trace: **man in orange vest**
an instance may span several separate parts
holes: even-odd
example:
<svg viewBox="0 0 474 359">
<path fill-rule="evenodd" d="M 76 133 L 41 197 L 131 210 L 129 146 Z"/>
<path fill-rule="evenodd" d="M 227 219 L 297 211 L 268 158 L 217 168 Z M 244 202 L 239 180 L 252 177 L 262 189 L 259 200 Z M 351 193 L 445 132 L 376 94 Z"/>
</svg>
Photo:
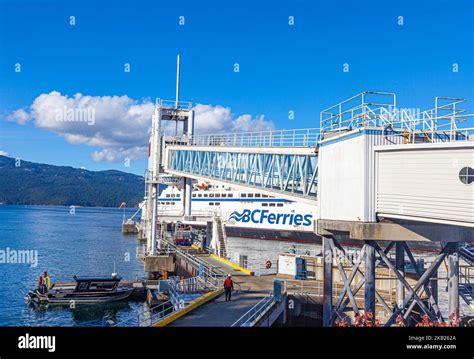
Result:
<svg viewBox="0 0 474 359">
<path fill-rule="evenodd" d="M 229 273 L 228 275 L 224 282 L 225 298 L 225 300 L 226 302 L 231 300 L 231 293 L 233 289 L 233 282 Z"/>
</svg>

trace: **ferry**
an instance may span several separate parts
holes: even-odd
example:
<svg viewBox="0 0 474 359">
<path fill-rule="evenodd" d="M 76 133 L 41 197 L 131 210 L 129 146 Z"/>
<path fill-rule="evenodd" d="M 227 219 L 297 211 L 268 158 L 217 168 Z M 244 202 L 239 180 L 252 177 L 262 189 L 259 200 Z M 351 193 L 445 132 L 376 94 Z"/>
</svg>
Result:
<svg viewBox="0 0 474 359">
<path fill-rule="evenodd" d="M 314 222 L 317 218 L 317 206 L 305 203 L 292 201 L 287 199 L 250 190 L 240 191 L 233 189 L 228 185 L 220 185 L 193 181 L 191 213 L 192 216 L 202 216 L 214 214 L 218 215 L 224 222 L 227 237 L 232 237 L 313 244 L 322 244 L 322 238 L 315 233 Z M 162 188 L 158 200 L 158 216 L 183 216 L 182 192 L 180 186 L 169 185 Z M 439 243 L 416 242 L 410 244 L 411 249 L 417 252 L 433 252 L 441 249 Z M 342 237 L 337 240 L 345 247 L 360 248 L 364 244 L 358 241 Z M 191 224 L 195 228 L 205 228 L 205 223 L 196 222 Z M 146 218 L 146 207 L 142 206 L 142 218 Z M 384 241 L 379 242 L 384 246 Z"/>
<path fill-rule="evenodd" d="M 195 182 L 193 185 L 191 210 L 193 215 L 216 214 L 225 222 L 227 236 L 235 237 L 310 243 L 320 240 L 314 232 L 314 221 L 316 217 L 316 209 L 314 205 L 300 203 L 250 190 L 242 191 L 234 190 L 229 186 Z M 165 215 L 182 214 L 183 203 L 181 190 L 175 186 L 167 186 L 161 192 L 158 199 L 158 216 Z M 199 222 L 195 227 L 200 227 Z M 142 213 L 142 218 L 146 217 Z"/>
</svg>

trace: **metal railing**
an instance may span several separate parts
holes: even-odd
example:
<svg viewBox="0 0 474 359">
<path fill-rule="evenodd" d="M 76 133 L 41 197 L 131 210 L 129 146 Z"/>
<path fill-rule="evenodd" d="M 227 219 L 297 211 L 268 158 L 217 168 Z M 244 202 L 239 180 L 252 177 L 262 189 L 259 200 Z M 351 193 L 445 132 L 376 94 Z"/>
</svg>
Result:
<svg viewBox="0 0 474 359">
<path fill-rule="evenodd" d="M 183 250 L 173 243 L 166 239 L 163 239 L 163 243 L 175 251 L 179 255 L 186 259 L 186 261 L 196 269 L 199 274 L 199 277 L 203 278 L 208 286 L 214 289 L 221 287 L 225 278 L 227 274 L 219 268 L 214 266 L 210 265 L 204 261 L 197 257 Z"/>
<path fill-rule="evenodd" d="M 430 142 L 447 142 L 474 139 L 474 127 L 460 128 L 459 125 L 474 115 L 466 113 L 465 109 L 459 108 L 460 104 L 465 103 L 465 99 L 442 97 L 435 97 L 435 108 L 423 111 L 416 109 L 397 108 L 396 94 L 383 92 L 362 92 L 346 100 L 340 102 L 320 112 L 320 127 L 322 133 L 333 132 L 340 132 L 368 126 L 379 127 L 386 127 L 400 131 L 400 135 L 406 137 L 405 143 L 414 143 L 418 140 L 424 140 Z"/>
<path fill-rule="evenodd" d="M 384 111 L 391 112 L 396 108 L 396 96 L 394 93 L 382 92 L 370 92 L 366 91 L 355 95 L 347 99 L 325 109 L 320 112 L 320 127 L 322 132 L 340 131 L 345 129 L 370 125 L 377 126 L 383 125 L 384 117 L 379 114 Z M 372 111 L 372 117 L 367 110 L 369 107 Z"/>
<path fill-rule="evenodd" d="M 156 106 L 161 107 L 159 108 L 172 109 L 191 110 L 192 108 L 192 103 L 187 101 L 180 101 L 176 104 L 176 100 L 167 100 L 159 98 L 157 98 L 156 101 Z"/>
<path fill-rule="evenodd" d="M 175 312 L 175 310 L 171 301 L 167 301 L 150 308 L 145 308 L 138 312 L 136 316 L 120 321 L 114 321 L 110 319 L 104 318 L 106 325 L 110 327 L 131 327 L 129 326 L 144 327 L 152 326 L 160 321 L 166 318 Z"/>
<path fill-rule="evenodd" d="M 191 137 L 166 137 L 165 142 L 169 144 L 200 146 L 235 147 L 316 147 L 320 139 L 320 132 L 318 128 L 306 128 L 306 129 L 280 130 L 234 133 L 195 135 Z"/>
<path fill-rule="evenodd" d="M 460 284 L 473 285 L 474 285 L 474 267 L 470 266 L 460 266 L 459 269 L 459 280 Z"/>
<path fill-rule="evenodd" d="M 257 323 L 268 311 L 275 303 L 275 299 L 272 293 L 262 299 L 254 306 L 237 320 L 237 321 L 233 323 L 231 327 L 251 327 Z"/>
</svg>

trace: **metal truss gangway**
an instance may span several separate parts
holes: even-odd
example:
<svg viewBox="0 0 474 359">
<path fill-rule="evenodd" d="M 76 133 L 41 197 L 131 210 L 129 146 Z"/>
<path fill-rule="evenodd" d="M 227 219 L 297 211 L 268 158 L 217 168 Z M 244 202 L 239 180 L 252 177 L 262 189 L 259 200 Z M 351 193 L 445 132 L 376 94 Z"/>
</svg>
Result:
<svg viewBox="0 0 474 359">
<path fill-rule="evenodd" d="M 197 135 L 187 139 L 177 138 L 167 138 L 163 167 L 167 173 L 178 176 L 183 175 L 199 180 L 211 180 L 216 183 L 231 184 L 236 188 L 252 188 L 271 195 L 279 194 L 284 197 L 296 198 L 300 200 L 312 203 L 316 202 L 318 169 L 317 160 L 317 144 L 320 138 L 320 133 L 317 128 L 312 129 L 269 131 L 212 135 Z"/>
<path fill-rule="evenodd" d="M 444 97 L 436 97 L 434 108 L 423 111 L 416 109 L 398 107 L 395 93 L 366 91 L 325 109 L 320 112 L 319 128 L 232 133 L 166 137 L 163 141 L 165 147 L 162 165 L 165 172 L 176 177 L 188 177 L 201 181 L 211 181 L 215 183 L 229 184 L 237 188 L 252 188 L 268 194 L 277 194 L 285 198 L 316 204 L 318 193 L 319 153 L 324 141 L 352 132 L 370 131 L 383 134 L 382 144 L 406 144 L 451 142 L 473 140 L 474 127 L 461 128 L 460 124 L 465 123 L 472 115 L 463 110 L 464 99 Z"/>
</svg>

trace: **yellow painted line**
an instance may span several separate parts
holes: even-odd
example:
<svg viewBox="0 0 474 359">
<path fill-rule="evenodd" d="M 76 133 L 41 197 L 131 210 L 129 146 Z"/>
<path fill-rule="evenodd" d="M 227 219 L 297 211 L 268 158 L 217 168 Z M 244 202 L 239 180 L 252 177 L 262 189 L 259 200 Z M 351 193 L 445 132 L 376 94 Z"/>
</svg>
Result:
<svg viewBox="0 0 474 359">
<path fill-rule="evenodd" d="M 224 292 L 223 288 L 216 291 L 207 293 L 200 297 L 192 301 L 184 308 L 174 313 L 168 317 L 154 325 L 156 327 L 164 327 L 182 317 L 193 310 L 215 298 Z"/>
<path fill-rule="evenodd" d="M 198 250 L 200 250 L 202 249 L 198 246 L 194 244 L 191 244 L 191 247 Z"/>
<path fill-rule="evenodd" d="M 233 268 L 243 272 L 244 273 L 250 276 L 253 276 L 254 274 L 255 273 L 238 265 L 232 262 L 218 256 L 214 254 L 210 254 L 211 257 Z"/>
</svg>

